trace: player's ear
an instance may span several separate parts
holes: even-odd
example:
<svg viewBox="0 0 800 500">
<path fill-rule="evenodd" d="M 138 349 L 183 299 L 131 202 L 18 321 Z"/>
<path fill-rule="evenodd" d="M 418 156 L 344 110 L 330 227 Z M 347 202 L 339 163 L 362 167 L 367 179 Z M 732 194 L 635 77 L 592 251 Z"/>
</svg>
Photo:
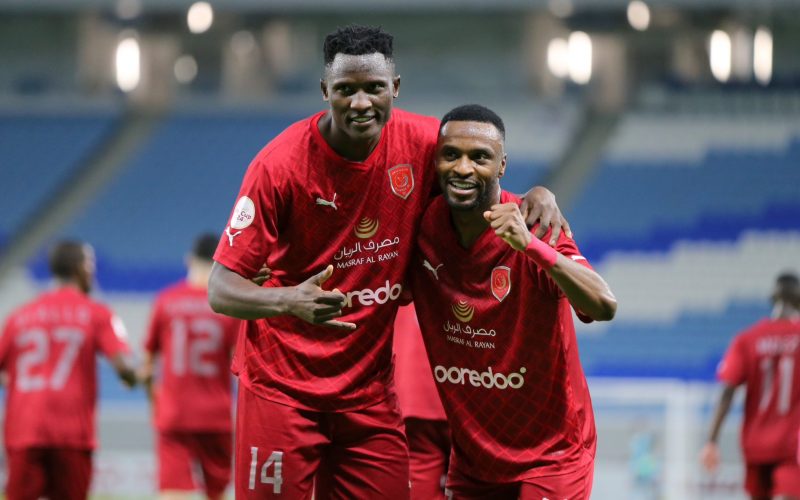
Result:
<svg viewBox="0 0 800 500">
<path fill-rule="evenodd" d="M 507 164 L 507 155 L 505 154 L 504 153 L 501 162 L 498 177 L 498 178 L 502 178 L 505 172 Z"/>
<path fill-rule="evenodd" d="M 397 98 L 399 95 L 399 91 L 401 78 L 399 74 L 393 78 L 392 82 L 393 88 L 393 98 Z"/>
<path fill-rule="evenodd" d="M 320 82 L 320 87 L 323 97 L 324 102 L 329 100 L 328 90 L 327 87 L 327 83 L 325 79 L 321 79 Z"/>
</svg>

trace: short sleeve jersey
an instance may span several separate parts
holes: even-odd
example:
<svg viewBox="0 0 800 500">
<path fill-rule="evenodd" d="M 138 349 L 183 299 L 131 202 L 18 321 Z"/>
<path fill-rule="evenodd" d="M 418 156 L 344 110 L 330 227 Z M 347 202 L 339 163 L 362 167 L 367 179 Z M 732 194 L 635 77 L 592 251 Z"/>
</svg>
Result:
<svg viewBox="0 0 800 500">
<path fill-rule="evenodd" d="M 232 382 L 229 370 L 231 356 L 241 321 L 214 313 L 209 306 L 206 289 L 193 287 L 184 281 L 163 291 L 156 299 L 145 344 L 146 352 L 159 355 L 160 373 L 154 386 L 155 424 L 159 430 L 174 431 L 230 432 L 232 428 L 231 412 L 232 408 L 231 388 Z"/>
<path fill-rule="evenodd" d="M 746 385 L 746 397 L 741 438 L 744 457 L 748 463 L 763 463 L 794 459 L 797 451 L 797 430 L 800 419 L 800 321 L 781 319 L 777 320 L 767 319 L 759 322 L 735 337 L 719 366 L 718 376 L 721 381 L 732 386 Z"/>
<path fill-rule="evenodd" d="M 291 126 L 273 140 L 254 158 L 243 180 L 239 196 L 215 255 L 216 261 L 244 277 L 252 277 L 266 261 L 275 274 L 265 286 L 289 287 L 299 284 L 333 264 L 333 276 L 322 286 L 328 290 L 338 288 L 347 296 L 341 320 L 356 323 L 354 332 L 310 324 L 289 314 L 247 322 L 242 345 L 237 347 L 234 369 L 243 385 L 259 396 L 282 404 L 319 411 L 346 411 L 370 406 L 386 397 L 392 386 L 391 331 L 406 270 L 422 215 L 429 198 L 435 176 L 432 161 L 438 130 L 438 120 L 395 109 L 383 130 L 378 144 L 364 162 L 347 161 L 331 149 L 317 128 L 324 111 Z"/>
<path fill-rule="evenodd" d="M 415 418 L 429 420 L 445 420 L 446 418 L 431 372 L 430 366 L 413 304 L 399 307 L 394 326 L 393 348 L 395 356 L 395 380 L 399 405 L 404 418 Z"/>
<path fill-rule="evenodd" d="M 453 443 L 453 467 L 465 474 L 490 482 L 508 482 L 572 471 L 591 462 L 595 453 L 596 435 L 590 395 L 580 362 L 569 301 L 548 274 L 523 252 L 516 251 L 487 228 L 469 249 L 462 248 L 450 217 L 450 210 L 443 197 L 437 197 L 426 212 L 418 240 L 418 246 L 409 271 L 416 308 L 435 379 L 451 428 Z M 573 241 L 562 234 L 556 249 L 566 257 L 590 268 Z M 521 201 L 510 193 L 501 192 L 502 203 Z"/>
<path fill-rule="evenodd" d="M 96 370 L 96 354 L 99 352 L 110 358 L 129 351 L 124 328 L 120 320 L 106 307 L 92 300 L 76 289 L 66 287 L 44 294 L 13 312 L 6 322 L 0 341 L 0 368 L 9 374 L 5 426 L 5 445 L 11 449 L 34 447 L 62 447 L 92 450 L 95 446 L 95 418 L 97 393 Z"/>
</svg>

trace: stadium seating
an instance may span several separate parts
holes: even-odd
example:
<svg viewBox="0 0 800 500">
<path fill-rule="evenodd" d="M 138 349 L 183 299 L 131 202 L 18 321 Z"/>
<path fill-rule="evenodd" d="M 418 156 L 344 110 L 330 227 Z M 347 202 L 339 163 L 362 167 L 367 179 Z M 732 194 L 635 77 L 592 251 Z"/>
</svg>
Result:
<svg viewBox="0 0 800 500">
<path fill-rule="evenodd" d="M 2 170 L 2 196 L 0 196 L 0 251 L 12 234 L 24 229 L 27 220 L 43 216 L 50 200 L 63 185 L 70 182 L 71 176 L 80 168 L 116 125 L 118 113 L 111 111 L 49 111 L 45 112 L 27 111 L 0 111 L 0 166 Z"/>
<path fill-rule="evenodd" d="M 608 326 L 580 327 L 581 354 L 590 375 L 665 376 L 710 379 L 721 355 L 734 333 L 769 313 L 768 297 L 775 275 L 785 269 L 800 268 L 800 146 L 800 117 L 770 117 L 769 122 L 757 116 L 650 115 L 633 113 L 622 124 L 569 216 L 583 251 L 613 287 L 621 304 L 616 321 Z"/>
</svg>

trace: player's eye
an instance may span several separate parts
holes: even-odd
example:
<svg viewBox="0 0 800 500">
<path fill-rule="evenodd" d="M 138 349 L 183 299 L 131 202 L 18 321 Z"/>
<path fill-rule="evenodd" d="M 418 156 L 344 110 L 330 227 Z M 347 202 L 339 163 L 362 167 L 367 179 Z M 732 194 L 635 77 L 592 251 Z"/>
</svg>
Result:
<svg viewBox="0 0 800 500">
<path fill-rule="evenodd" d="M 337 88 L 337 90 L 340 94 L 349 96 L 353 94 L 353 88 L 349 86 L 345 85 Z"/>
<path fill-rule="evenodd" d="M 367 87 L 367 91 L 370 93 L 377 93 L 381 92 L 384 88 L 384 85 L 381 83 L 372 83 Z"/>
</svg>

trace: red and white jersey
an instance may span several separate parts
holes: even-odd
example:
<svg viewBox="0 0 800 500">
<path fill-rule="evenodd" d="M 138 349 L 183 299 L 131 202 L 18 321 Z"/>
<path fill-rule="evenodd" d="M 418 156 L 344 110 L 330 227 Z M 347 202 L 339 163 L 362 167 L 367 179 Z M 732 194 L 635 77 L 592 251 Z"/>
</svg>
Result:
<svg viewBox="0 0 800 500">
<path fill-rule="evenodd" d="M 146 352 L 160 355 L 160 375 L 154 386 L 155 425 L 159 430 L 178 431 L 226 432 L 232 431 L 232 410 L 230 361 L 241 321 L 215 313 L 209 307 L 206 288 L 193 287 L 184 281 L 162 291 L 157 298 L 152 315 L 145 345 Z"/>
<path fill-rule="evenodd" d="M 394 325 L 394 334 L 393 349 L 395 356 L 395 382 L 399 405 L 404 418 L 415 418 L 429 420 L 445 420 L 446 418 L 432 375 L 432 371 L 430 366 L 413 304 L 398 308 L 397 316 Z"/>
<path fill-rule="evenodd" d="M 97 366 L 96 355 L 99 351 L 109 358 L 129 352 L 124 327 L 119 319 L 106 307 L 92 300 L 78 290 L 70 287 L 63 287 L 44 294 L 13 312 L 6 322 L 0 341 L 0 369 L 9 374 L 5 424 L 5 446 L 10 449 L 33 447 L 61 447 L 92 449 L 96 446 L 95 433 L 95 420 L 97 393 Z"/>
<path fill-rule="evenodd" d="M 735 337 L 718 368 L 718 376 L 721 381 L 731 386 L 746 385 L 746 397 L 741 440 L 745 460 L 749 463 L 761 463 L 790 460 L 796 456 L 798 446 L 797 429 L 800 422 L 800 321 L 764 319 Z"/>
<path fill-rule="evenodd" d="M 243 276 L 251 278 L 266 261 L 275 276 L 263 286 L 295 286 L 323 270 L 329 264 L 334 266 L 333 276 L 323 285 L 326 290 L 339 288 L 347 297 L 341 320 L 356 323 L 356 331 L 347 331 L 311 324 L 289 315 L 247 322 L 246 335 L 236 352 L 234 369 L 243 385 L 263 398 L 299 408 L 321 411 L 346 411 L 370 406 L 384 399 L 392 386 L 391 332 L 405 274 L 423 211 L 429 200 L 435 177 L 432 161 L 438 130 L 438 120 L 394 109 L 377 146 L 364 162 L 350 162 L 334 152 L 319 133 L 318 122 L 324 111 L 292 125 L 272 141 L 254 158 L 246 174 L 235 207 L 215 254 L 216 261 Z"/>
<path fill-rule="evenodd" d="M 522 252 L 516 251 L 487 228 L 469 250 L 462 247 L 451 221 L 450 210 L 444 198 L 439 196 L 431 204 L 425 215 L 409 273 L 417 312 L 434 375 L 451 428 L 453 443 L 453 466 L 462 473 L 490 482 L 506 482 L 567 472 L 591 462 L 595 453 L 596 435 L 590 396 L 579 358 L 570 305 L 565 296 L 544 270 Z M 556 248 L 561 254 L 589 268 L 574 242 L 562 234 Z M 501 203 L 521 201 L 504 190 Z"/>
</svg>

